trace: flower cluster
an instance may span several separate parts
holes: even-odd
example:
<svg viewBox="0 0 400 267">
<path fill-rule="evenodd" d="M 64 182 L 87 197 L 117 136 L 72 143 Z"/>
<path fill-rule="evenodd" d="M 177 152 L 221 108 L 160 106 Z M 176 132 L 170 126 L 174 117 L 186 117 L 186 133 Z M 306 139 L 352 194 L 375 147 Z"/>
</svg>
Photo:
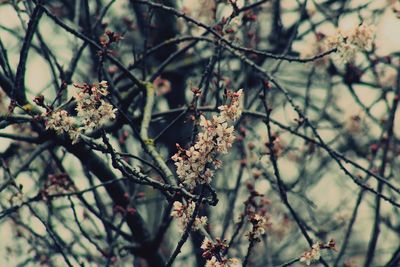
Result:
<svg viewBox="0 0 400 267">
<path fill-rule="evenodd" d="M 300 262 L 304 262 L 306 265 L 310 265 L 311 263 L 311 262 L 319 260 L 321 255 L 320 252 L 320 243 L 315 243 L 317 244 L 313 244 L 310 250 L 303 253 L 303 254 L 300 258 Z"/>
<path fill-rule="evenodd" d="M 332 49 L 336 48 L 339 55 L 343 62 L 347 62 L 354 61 L 357 52 L 367 49 L 371 47 L 374 33 L 373 27 L 369 25 L 363 23 L 350 31 L 346 33 L 340 31 L 334 35 L 327 37 L 326 41 L 326 45 L 328 49 Z"/>
<path fill-rule="evenodd" d="M 67 133 L 72 141 L 74 145 L 79 139 L 80 134 L 87 130 L 92 130 L 102 126 L 111 120 L 115 119 L 116 115 L 116 109 L 102 98 L 108 94 L 107 89 L 108 86 L 106 81 L 103 81 L 98 84 L 93 85 L 85 84 L 82 85 L 74 84 L 74 86 L 82 90 L 74 96 L 77 103 L 76 109 L 77 113 L 77 117 L 75 118 L 69 115 L 67 111 L 62 109 L 56 110 L 52 110 L 52 108 L 45 106 L 43 99 L 35 98 L 35 102 L 48 110 L 42 115 L 46 120 L 46 130 L 50 129 L 54 130 L 57 134 Z M 76 119 L 82 122 L 82 127 L 78 127 Z"/>
<path fill-rule="evenodd" d="M 257 213 L 250 215 L 249 220 L 252 224 L 252 228 L 251 231 L 246 234 L 250 240 L 260 241 L 262 236 L 266 233 L 266 229 L 270 228 L 271 223 L 269 222 L 269 218 L 265 215 L 263 216 Z"/>
<path fill-rule="evenodd" d="M 92 86 L 90 87 L 86 84 L 81 86 L 76 84 L 73 86 L 83 89 L 73 97 L 77 100 L 77 105 L 76 109 L 78 117 L 81 119 L 83 124 L 86 129 L 92 130 L 107 123 L 109 121 L 115 119 L 117 110 L 113 108 L 113 106 L 107 102 L 106 102 L 101 98 L 108 94 L 107 88 L 108 86 L 106 81 L 102 81 L 96 86 Z"/>
<path fill-rule="evenodd" d="M 173 208 L 171 214 L 172 217 L 179 218 L 179 223 L 180 229 L 184 230 L 187 226 L 191 219 L 196 206 L 196 203 L 192 201 L 187 201 L 189 202 L 185 205 L 178 201 L 173 202 Z M 197 230 L 201 227 L 205 225 L 207 222 L 207 217 L 204 216 L 200 217 L 196 216 L 195 220 L 192 227 L 193 230 Z"/>
<path fill-rule="evenodd" d="M 266 233 L 266 230 L 270 228 L 271 224 L 269 216 L 266 207 L 270 204 L 270 200 L 266 198 L 261 194 L 257 192 L 252 184 L 248 183 L 247 188 L 250 194 L 248 198 L 244 203 L 245 207 L 245 211 L 240 215 L 239 220 L 243 220 L 246 216 L 253 227 L 246 234 L 246 235 L 250 241 L 260 241 L 262 236 Z"/>
<path fill-rule="evenodd" d="M 220 116 L 223 120 L 228 121 L 234 121 L 238 119 L 241 115 L 242 111 L 241 106 L 241 99 L 243 92 L 242 88 L 240 90 L 236 92 L 232 92 L 228 91 L 227 94 L 228 99 L 230 99 L 231 103 L 227 105 L 223 105 L 218 107 L 218 108 L 221 112 Z"/>
<path fill-rule="evenodd" d="M 65 110 L 60 109 L 62 110 L 58 110 L 50 112 L 46 112 L 44 115 L 47 119 L 45 125 L 46 123 L 46 130 L 51 129 L 55 131 L 58 134 L 68 133 L 69 136 L 72 141 L 72 143 L 76 143 L 79 139 L 79 136 L 81 132 L 76 126 L 73 117 L 69 116 L 68 112 Z"/>
<path fill-rule="evenodd" d="M 222 241 L 221 240 L 217 238 L 215 243 L 214 243 L 206 237 L 205 238 L 202 243 L 201 248 L 204 251 L 202 255 L 205 259 L 207 259 L 205 266 L 206 267 L 240 267 L 241 265 L 240 261 L 238 259 L 234 258 L 227 259 L 225 258 L 221 258 L 220 253 L 221 252 L 225 251 L 228 246 L 226 242 L 226 240 Z"/>
<path fill-rule="evenodd" d="M 219 107 L 220 112 L 219 116 L 214 116 L 209 120 L 202 116 L 200 118 L 200 124 L 201 130 L 197 137 L 196 143 L 186 150 L 178 145 L 178 152 L 172 158 L 177 168 L 177 174 L 181 181 L 191 189 L 198 184 L 209 184 L 214 174 L 213 170 L 220 168 L 222 162 L 215 158 L 218 153 L 226 154 L 231 147 L 235 139 L 234 133 L 234 128 L 231 124 L 240 117 L 241 113 L 240 101 L 241 103 L 242 89 L 237 92 L 228 92 L 227 96 L 231 103 Z"/>
<path fill-rule="evenodd" d="M 307 265 L 309 265 L 314 261 L 316 261 L 320 259 L 321 255 L 320 251 L 323 249 L 334 250 L 332 251 L 337 251 L 336 247 L 336 243 L 334 239 L 332 239 L 327 243 L 325 244 L 318 242 L 312 245 L 311 249 L 303 253 L 303 254 L 300 258 L 299 262 L 303 262 Z"/>
<path fill-rule="evenodd" d="M 207 259 L 211 259 L 214 255 L 218 254 L 221 252 L 225 251 L 228 246 L 226 240 L 219 240 L 221 239 L 217 238 L 215 244 L 209 239 L 206 237 L 205 237 L 202 243 L 201 248 L 203 250 L 202 257 Z"/>
<path fill-rule="evenodd" d="M 110 30 L 106 30 L 104 34 L 100 37 L 100 44 L 104 47 L 109 47 L 111 44 L 120 42 L 123 38 L 122 34 L 115 32 L 114 32 Z"/>
<path fill-rule="evenodd" d="M 206 261 L 205 267 L 240 267 L 242 266 L 239 260 L 235 258 L 224 259 L 224 258 L 219 261 L 214 255 L 211 259 Z"/>
</svg>

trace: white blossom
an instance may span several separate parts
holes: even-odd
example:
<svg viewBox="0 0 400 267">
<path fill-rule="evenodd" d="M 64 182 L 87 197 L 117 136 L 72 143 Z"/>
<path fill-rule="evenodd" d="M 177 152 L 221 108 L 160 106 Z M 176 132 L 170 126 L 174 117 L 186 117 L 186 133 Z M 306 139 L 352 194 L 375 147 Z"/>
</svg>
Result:
<svg viewBox="0 0 400 267">
<path fill-rule="evenodd" d="M 221 118 L 227 121 L 234 121 L 238 119 L 241 115 L 242 111 L 241 105 L 242 105 L 241 97 L 243 93 L 243 89 L 238 90 L 238 91 L 233 93 L 231 92 L 228 93 L 228 97 L 231 98 L 231 103 L 228 105 L 223 105 L 217 108 L 221 111 L 220 117 L 221 115 Z"/>
<path fill-rule="evenodd" d="M 99 127 L 103 126 L 111 120 L 115 119 L 117 109 L 114 109 L 112 105 L 100 98 L 108 94 L 106 81 L 102 81 L 98 87 L 92 86 L 90 92 L 86 90 L 81 91 L 74 96 L 77 102 L 77 106 L 76 109 L 78 117 L 80 118 L 85 128 L 85 129 L 92 130 Z"/>
<path fill-rule="evenodd" d="M 108 89 L 108 82 L 104 80 L 102 80 L 99 84 L 100 87 L 106 90 Z"/>
<path fill-rule="evenodd" d="M 357 27 L 354 28 L 351 32 L 348 37 L 349 38 L 349 42 L 355 45 L 361 49 L 367 49 L 371 48 L 372 42 L 373 41 L 374 29 L 371 25 L 367 25 L 363 23 Z"/>
<path fill-rule="evenodd" d="M 75 85 L 76 87 L 81 89 L 74 97 L 77 103 L 76 109 L 77 115 L 75 118 L 69 115 L 67 111 L 62 109 L 54 111 L 48 111 L 42 116 L 46 118 L 46 129 L 52 129 L 58 134 L 67 133 L 72 141 L 73 144 L 79 141 L 80 136 L 84 130 L 92 130 L 100 127 L 112 120 L 116 118 L 116 111 L 111 104 L 107 102 L 102 98 L 108 94 L 107 88 L 108 86 L 106 81 L 102 81 L 97 85 L 90 86 L 86 84 L 82 86 L 80 85 Z M 76 121 L 80 121 L 83 125 L 82 127 L 78 127 Z"/>
<path fill-rule="evenodd" d="M 212 248 L 213 244 L 211 240 L 206 237 L 205 237 L 200 248 L 203 250 L 208 250 Z"/>
<path fill-rule="evenodd" d="M 75 125 L 74 121 L 72 117 L 67 114 L 69 113 L 65 110 L 59 109 L 61 110 L 54 111 L 49 113 L 45 113 L 43 117 L 47 117 L 46 126 L 46 130 L 50 129 L 54 130 L 57 134 L 60 134 L 67 133 L 71 139 L 73 144 L 77 142 L 79 138 L 81 132 L 80 131 Z"/>
<path fill-rule="evenodd" d="M 248 236 L 250 240 L 251 239 L 257 240 L 261 240 L 261 237 L 265 234 L 267 229 L 271 224 L 268 217 L 267 216 L 263 216 L 257 213 L 252 215 L 251 215 L 249 219 L 252 224 L 252 229 L 245 235 Z"/>
<path fill-rule="evenodd" d="M 242 265 L 238 259 L 237 258 L 223 259 L 221 260 L 223 261 L 218 261 L 216 257 L 214 255 L 212 258 L 206 261 L 205 267 L 241 267 Z"/>
<path fill-rule="evenodd" d="M 208 120 L 201 114 L 199 125 L 202 129 L 199 133 L 195 144 L 186 150 L 178 146 L 178 152 L 172 158 L 177 169 L 177 175 L 184 184 L 191 189 L 198 184 L 209 184 L 214 174 L 213 170 L 220 168 L 221 162 L 215 159 L 217 153 L 226 154 L 232 146 L 235 139 L 234 132 L 234 128 L 231 124 L 240 117 L 241 111 L 241 103 L 242 89 L 237 92 L 229 92 L 228 97 L 231 102 L 227 105 L 223 105 L 219 107 L 220 112 L 220 116 L 214 116 Z"/>
<path fill-rule="evenodd" d="M 300 262 L 304 262 L 306 265 L 310 265 L 313 261 L 315 261 L 319 260 L 321 256 L 320 251 L 320 245 L 321 244 L 317 243 L 313 245 L 312 246 L 310 250 L 303 253 L 303 254 L 300 258 Z"/>
<path fill-rule="evenodd" d="M 337 49 L 337 52 L 340 58 L 343 62 L 349 62 L 354 61 L 356 56 L 358 52 L 371 48 L 373 39 L 374 31 L 373 27 L 364 23 L 354 28 L 348 32 L 339 31 L 335 34 L 327 37 L 325 42 L 327 49 Z"/>
<path fill-rule="evenodd" d="M 192 201 L 189 201 L 187 205 L 185 205 L 178 201 L 173 202 L 173 208 L 171 212 L 171 216 L 179 219 L 179 225 L 181 230 L 184 231 L 186 228 L 191 219 L 191 218 L 196 206 L 196 203 Z M 195 220 L 192 226 L 192 230 L 197 230 L 202 227 L 206 225 L 207 221 L 207 217 L 205 216 L 196 216 Z"/>
<path fill-rule="evenodd" d="M 206 261 L 205 267 L 219 267 L 221 266 L 219 262 L 218 261 L 214 255 L 211 259 Z"/>
</svg>

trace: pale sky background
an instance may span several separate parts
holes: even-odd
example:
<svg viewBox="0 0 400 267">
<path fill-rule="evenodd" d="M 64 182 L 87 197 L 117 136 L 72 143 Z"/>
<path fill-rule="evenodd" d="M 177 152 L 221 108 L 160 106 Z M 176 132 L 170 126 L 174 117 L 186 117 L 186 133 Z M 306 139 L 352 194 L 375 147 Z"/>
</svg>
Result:
<svg viewBox="0 0 400 267">
<path fill-rule="evenodd" d="M 376 43 L 380 54 L 383 55 L 395 51 L 399 51 L 400 45 L 400 19 L 396 18 L 392 11 L 389 8 L 382 17 L 382 20 L 376 23 Z M 49 69 L 44 66 L 42 59 L 30 52 L 30 58 L 28 62 L 26 85 L 34 91 L 37 92 L 48 84 L 51 78 Z M 56 47 L 65 47 L 65 49 L 58 50 L 60 58 L 69 59 L 71 54 L 71 50 L 67 45 L 65 38 L 66 34 L 59 35 L 62 30 L 58 29 L 54 30 L 53 24 L 49 25 L 45 14 L 40 24 L 40 32 L 47 38 L 51 37 L 51 43 Z M 324 179 L 324 184 L 319 188 L 315 188 L 315 192 L 311 192 L 311 194 L 320 195 L 320 201 L 318 202 L 320 207 L 329 206 L 332 198 L 342 194 L 341 189 L 335 180 Z M 8 34 L 0 28 L 0 36 L 5 45 L 10 51 L 10 55 L 14 55 L 10 59 L 14 69 L 18 62 L 18 54 L 21 44 L 13 38 L 8 38 Z M 9 242 L 13 242 L 12 232 L 7 225 L 2 224 L 0 227 L 0 235 L 2 240 L 0 242 L 0 267 L 5 266 L 11 266 L 4 261 L 5 255 L 4 245 Z M 6 5 L 0 7 L 0 24 L 9 27 L 13 27 L 19 23 L 17 18 L 11 7 Z M 359 110 L 353 110 L 351 105 L 349 105 L 347 93 L 343 93 L 343 98 L 340 102 L 346 109 L 348 116 L 353 115 Z M 368 213 L 368 208 L 365 204 L 361 207 L 363 211 L 357 221 L 370 221 L 371 214 Z M 344 19 L 340 22 L 343 28 L 350 27 L 358 23 L 354 18 L 349 17 Z M 184 5 L 196 10 L 201 7 L 200 1 L 192 0 L 184 0 Z M 370 232 L 368 222 L 364 229 L 360 227 L 355 229 L 358 234 L 368 233 L 364 235 L 368 238 Z M 29 177 L 24 177 L 22 174 L 19 178 L 19 182 L 25 185 L 25 188 L 29 188 Z M 397 135 L 400 135 L 400 111 L 398 111 L 395 127 Z M 0 138 L 0 151 L 4 150 L 9 144 L 9 140 Z M 368 93 L 359 95 L 362 101 L 369 101 L 374 96 Z M 388 2 L 384 0 L 376 0 L 373 5 L 384 5 Z M 281 164 L 282 172 L 290 174 L 290 168 L 285 168 L 285 164 Z M 118 1 L 119 3 L 113 6 L 113 12 L 119 12 L 118 7 L 123 1 Z M 283 4 L 290 6 L 296 1 L 288 0 Z M 348 180 L 342 186 L 353 186 Z M 366 1 L 360 0 L 351 2 L 355 4 L 362 3 Z M 326 31 L 329 32 L 333 30 L 327 28 Z M 388 238 L 389 241 L 391 237 L 382 237 L 381 238 Z M 282 116 L 288 116 L 288 114 L 282 114 Z M 11 130 L 7 128 L 5 132 Z M 387 205 L 384 201 L 382 205 Z M 346 193 L 351 195 L 351 192 Z M 371 200 L 371 195 L 368 196 Z M 268 186 L 266 182 L 265 186 Z"/>
</svg>

